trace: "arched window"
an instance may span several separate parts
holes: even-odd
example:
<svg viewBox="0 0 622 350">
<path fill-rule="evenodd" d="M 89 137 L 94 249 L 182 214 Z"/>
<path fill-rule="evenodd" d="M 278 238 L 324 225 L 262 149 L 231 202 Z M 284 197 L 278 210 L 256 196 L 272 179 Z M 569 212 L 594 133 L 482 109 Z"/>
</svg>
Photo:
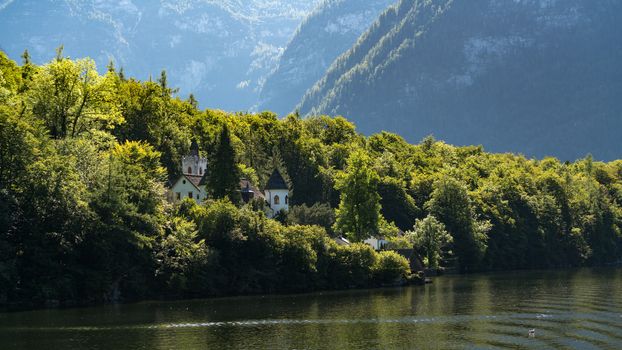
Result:
<svg viewBox="0 0 622 350">
<path fill-rule="evenodd" d="M 288 205 L 288 195 L 286 195 L 285 198 L 285 204 Z"/>
<path fill-rule="evenodd" d="M 201 168 L 203 167 L 199 168 L 199 175 L 202 175 L 203 173 L 203 169 Z"/>
<path fill-rule="evenodd" d="M 192 174 L 192 167 L 188 167 L 187 172 L 188 174 Z"/>
<path fill-rule="evenodd" d="M 279 205 L 280 203 L 280 199 L 278 195 L 275 195 L 274 198 L 274 203 L 275 205 Z"/>
</svg>

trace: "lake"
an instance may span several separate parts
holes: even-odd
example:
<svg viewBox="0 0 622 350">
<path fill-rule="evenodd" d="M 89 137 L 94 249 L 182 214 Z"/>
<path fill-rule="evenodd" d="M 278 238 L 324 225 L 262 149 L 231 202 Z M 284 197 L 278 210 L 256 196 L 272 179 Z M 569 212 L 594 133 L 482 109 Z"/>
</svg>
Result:
<svg viewBox="0 0 622 350">
<path fill-rule="evenodd" d="M 399 288 L 320 293 L 299 295 L 231 298 L 173 302 L 156 302 L 61 310 L 44 310 L 0 314 L 0 350 L 19 349 L 411 349 L 430 348 L 447 349 L 478 348 L 547 349 L 562 348 L 585 349 L 622 349 L 622 268 L 561 271 L 536 271 L 437 277 L 431 285 Z M 535 337 L 529 338 L 529 329 L 535 329 Z"/>
</svg>

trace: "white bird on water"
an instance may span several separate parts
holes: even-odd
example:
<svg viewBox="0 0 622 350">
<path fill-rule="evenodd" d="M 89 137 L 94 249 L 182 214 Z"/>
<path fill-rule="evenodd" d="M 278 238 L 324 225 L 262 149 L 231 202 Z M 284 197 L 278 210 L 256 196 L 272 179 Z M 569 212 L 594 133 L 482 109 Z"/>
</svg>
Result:
<svg viewBox="0 0 622 350">
<path fill-rule="evenodd" d="M 531 338 L 535 338 L 535 329 L 530 329 L 528 333 L 529 333 L 529 337 Z"/>
</svg>

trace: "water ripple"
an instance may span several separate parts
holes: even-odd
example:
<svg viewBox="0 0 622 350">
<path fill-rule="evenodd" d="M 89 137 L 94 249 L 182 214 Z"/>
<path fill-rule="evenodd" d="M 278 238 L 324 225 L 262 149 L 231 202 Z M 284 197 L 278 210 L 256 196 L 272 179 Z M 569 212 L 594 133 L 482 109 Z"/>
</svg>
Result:
<svg viewBox="0 0 622 350">
<path fill-rule="evenodd" d="M 547 328 L 544 323 L 570 323 L 579 320 L 585 320 L 595 324 L 600 324 L 610 327 L 620 328 L 616 323 L 602 321 L 604 317 L 613 321 L 612 316 L 601 313 L 598 314 L 599 320 L 593 320 L 594 314 L 560 313 L 555 314 L 533 313 L 517 313 L 493 315 L 461 315 L 437 317 L 412 317 L 390 318 L 352 319 L 262 319 L 252 320 L 218 321 L 175 323 L 147 324 L 108 326 L 70 326 L 48 327 L 7 327 L 0 330 L 1 331 L 31 331 L 35 330 L 50 331 L 100 331 L 142 329 L 173 329 L 196 328 L 233 327 L 257 327 L 311 325 L 339 325 L 362 324 L 440 324 L 482 322 L 489 322 L 503 326 L 515 326 L 521 332 L 532 324 L 539 324 L 542 329 Z"/>
</svg>

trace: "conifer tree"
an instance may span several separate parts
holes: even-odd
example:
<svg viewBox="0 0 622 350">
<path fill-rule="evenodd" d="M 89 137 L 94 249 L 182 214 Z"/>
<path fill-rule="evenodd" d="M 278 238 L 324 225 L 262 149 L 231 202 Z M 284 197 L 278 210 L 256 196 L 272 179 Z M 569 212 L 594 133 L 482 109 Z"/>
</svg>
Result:
<svg viewBox="0 0 622 350">
<path fill-rule="evenodd" d="M 240 174 L 236 162 L 236 153 L 231 141 L 231 135 L 228 127 L 225 123 L 222 128 L 216 147 L 208 174 L 208 188 L 213 198 L 219 199 L 227 197 L 234 203 L 239 203 L 240 199 L 239 184 Z"/>
</svg>

